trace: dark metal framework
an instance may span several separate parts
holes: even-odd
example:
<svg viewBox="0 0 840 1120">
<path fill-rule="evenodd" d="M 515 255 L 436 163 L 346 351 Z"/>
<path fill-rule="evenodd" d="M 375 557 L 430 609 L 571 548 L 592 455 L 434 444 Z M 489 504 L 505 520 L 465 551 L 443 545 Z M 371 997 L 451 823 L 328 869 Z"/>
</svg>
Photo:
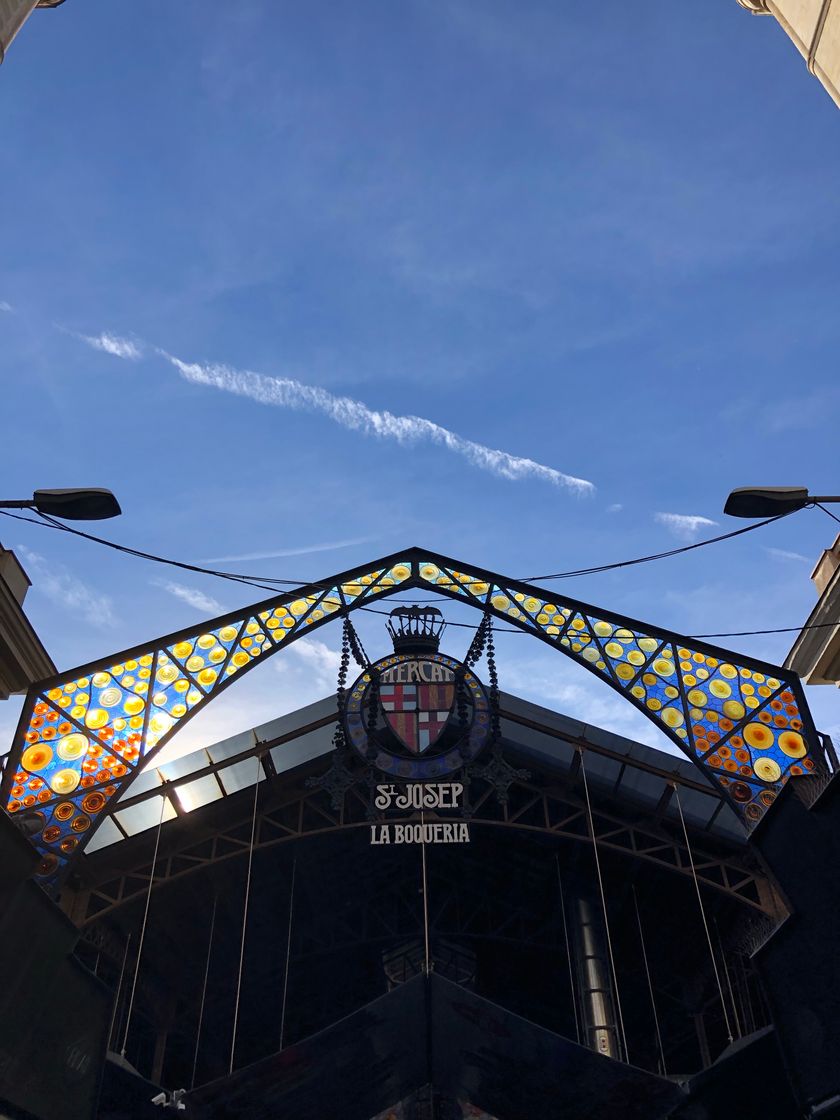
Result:
<svg viewBox="0 0 840 1120">
<path fill-rule="evenodd" d="M 415 547 L 205 623 L 61 674 L 34 687 L 28 695 L 2 784 L 6 810 L 18 816 L 44 857 L 39 871 L 45 886 L 57 885 L 95 830 L 106 804 L 121 794 L 142 767 L 190 717 L 256 663 L 334 618 L 397 593 L 419 588 L 469 604 L 541 639 L 605 681 L 674 741 L 722 791 L 749 828 L 759 820 L 789 777 L 825 771 L 825 755 L 797 676 L 787 670 L 594 607 Z M 70 742 L 87 750 L 68 758 L 60 744 Z"/>
<path fill-rule="evenodd" d="M 472 804 L 471 827 L 512 829 L 554 840 L 590 845 L 594 839 L 599 848 L 663 868 L 685 878 L 692 879 L 691 856 L 699 883 L 757 912 L 778 919 L 785 910 L 771 882 L 747 848 L 740 851 L 698 831 L 694 834 L 690 857 L 681 831 L 664 818 L 661 804 L 646 811 L 627 811 L 613 804 L 594 804 L 590 831 L 584 798 L 577 792 L 578 767 L 562 777 L 512 781 L 507 801 L 499 802 L 488 783 Z M 153 890 L 225 861 L 249 855 L 251 831 L 243 814 L 250 815 L 253 798 L 248 790 L 201 809 L 201 827 L 187 831 L 174 820 L 163 827 L 157 862 L 152 866 L 148 832 L 104 850 L 84 863 L 80 887 L 70 910 L 74 921 L 84 927 L 147 895 L 151 881 Z M 303 839 L 370 827 L 369 800 L 356 785 L 346 791 L 337 810 L 326 791 L 309 789 L 305 779 L 324 762 L 320 760 L 294 772 L 293 780 L 275 778 L 261 789 L 253 841 L 255 851 Z M 175 793 L 179 785 L 196 779 L 196 772 L 123 802 L 124 807 Z M 273 742 L 256 744 L 249 751 L 199 772 L 208 775 L 238 760 L 259 755 L 265 768 Z M 693 783 L 669 773 L 669 781 L 691 788 Z M 425 821 L 438 819 L 436 814 L 426 812 Z M 310 732 L 315 725 L 309 725 L 298 734 Z"/>
</svg>

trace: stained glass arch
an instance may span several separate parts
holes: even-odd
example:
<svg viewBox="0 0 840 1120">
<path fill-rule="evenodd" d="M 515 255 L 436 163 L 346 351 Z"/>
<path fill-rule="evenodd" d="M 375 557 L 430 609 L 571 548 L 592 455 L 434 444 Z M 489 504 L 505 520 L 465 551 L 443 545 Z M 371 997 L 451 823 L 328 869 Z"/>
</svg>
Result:
<svg viewBox="0 0 840 1120">
<path fill-rule="evenodd" d="M 39 874 L 45 885 L 56 885 L 93 834 L 106 806 L 124 791 L 140 770 L 192 716 L 259 662 L 339 616 L 404 590 L 422 589 L 465 602 L 535 636 L 603 680 L 654 723 L 720 788 L 749 830 L 758 823 L 788 779 L 825 769 L 823 750 L 798 677 L 790 671 L 643 623 L 419 548 L 412 548 L 64 673 L 35 685 L 28 693 L 0 789 L 5 810 L 18 821 L 42 854 Z"/>
</svg>

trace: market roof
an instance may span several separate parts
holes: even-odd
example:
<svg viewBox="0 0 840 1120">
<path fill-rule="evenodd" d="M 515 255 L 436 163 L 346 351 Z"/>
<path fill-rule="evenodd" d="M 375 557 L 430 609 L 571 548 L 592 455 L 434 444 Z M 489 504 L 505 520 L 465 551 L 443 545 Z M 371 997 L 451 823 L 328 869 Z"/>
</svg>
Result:
<svg viewBox="0 0 840 1120">
<path fill-rule="evenodd" d="M 156 826 L 163 815 L 164 822 L 186 814 L 332 752 L 336 714 L 336 697 L 331 696 L 164 764 L 147 766 L 107 812 L 85 851 L 90 854 Z M 584 748 L 586 772 L 591 785 L 650 810 L 659 807 L 665 817 L 678 821 L 677 809 L 668 796 L 672 783 L 679 785 L 682 810 L 689 825 L 731 842 L 746 842 L 745 829 L 718 789 L 689 761 L 506 693 L 500 693 L 501 727 L 504 744 L 543 770 L 552 769 L 567 775 L 576 765 L 579 745 Z"/>
</svg>

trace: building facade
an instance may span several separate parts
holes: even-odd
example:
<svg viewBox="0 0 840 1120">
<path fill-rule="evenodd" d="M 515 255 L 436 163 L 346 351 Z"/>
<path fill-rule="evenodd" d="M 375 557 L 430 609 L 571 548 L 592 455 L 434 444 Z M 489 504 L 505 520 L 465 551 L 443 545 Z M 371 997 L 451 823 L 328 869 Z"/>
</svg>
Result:
<svg viewBox="0 0 840 1120">
<path fill-rule="evenodd" d="M 739 4 L 754 15 L 773 15 L 792 41 L 803 58 L 809 72 L 819 80 L 835 103 L 840 105 L 840 0 L 738 0 Z"/>
</svg>

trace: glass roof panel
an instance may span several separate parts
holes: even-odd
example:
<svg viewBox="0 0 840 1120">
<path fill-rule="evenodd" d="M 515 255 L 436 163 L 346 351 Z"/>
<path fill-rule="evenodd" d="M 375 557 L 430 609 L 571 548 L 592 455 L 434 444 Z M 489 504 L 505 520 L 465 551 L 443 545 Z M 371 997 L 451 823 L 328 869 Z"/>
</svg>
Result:
<svg viewBox="0 0 840 1120">
<path fill-rule="evenodd" d="M 187 812 L 194 810 L 222 798 L 223 793 L 214 775 L 208 775 L 194 781 L 187 783 L 176 788 L 175 793 L 182 808 Z"/>
<path fill-rule="evenodd" d="M 135 835 L 148 829 L 157 826 L 161 816 L 161 796 L 155 796 L 141 803 L 119 811 L 115 813 L 115 817 L 121 826 L 129 836 Z M 167 797 L 165 805 L 163 820 L 167 821 L 176 817 L 176 813 Z"/>
<path fill-rule="evenodd" d="M 122 834 L 117 826 L 111 818 L 107 817 L 103 821 L 87 845 L 86 851 L 90 853 L 102 848 L 106 847 L 123 839 Z"/>
<path fill-rule="evenodd" d="M 265 780 L 265 773 L 255 756 L 234 764 L 218 771 L 218 776 L 224 788 L 226 794 L 232 794 L 239 790 L 253 786 L 257 777 L 259 781 Z"/>
</svg>

